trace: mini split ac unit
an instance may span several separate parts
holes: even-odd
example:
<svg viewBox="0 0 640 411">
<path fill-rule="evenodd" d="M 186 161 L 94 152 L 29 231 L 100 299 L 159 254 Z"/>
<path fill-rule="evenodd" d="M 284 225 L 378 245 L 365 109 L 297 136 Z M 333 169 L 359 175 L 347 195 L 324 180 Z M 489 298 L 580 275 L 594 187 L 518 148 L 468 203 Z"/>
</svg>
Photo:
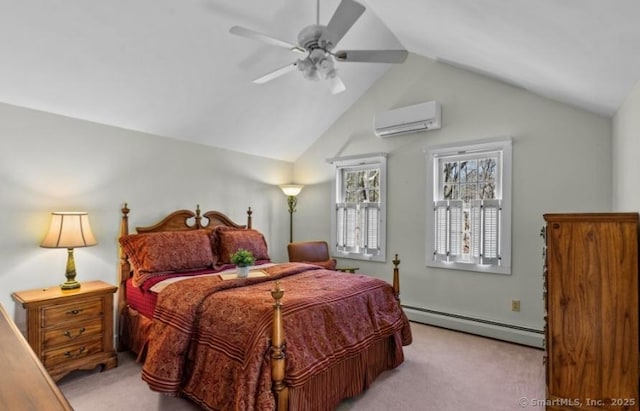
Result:
<svg viewBox="0 0 640 411">
<path fill-rule="evenodd" d="M 374 121 L 374 130 L 376 135 L 383 138 L 390 137 L 397 135 L 437 129 L 441 129 L 441 105 L 436 101 L 430 101 L 414 105 L 400 108 L 377 114 Z"/>
</svg>

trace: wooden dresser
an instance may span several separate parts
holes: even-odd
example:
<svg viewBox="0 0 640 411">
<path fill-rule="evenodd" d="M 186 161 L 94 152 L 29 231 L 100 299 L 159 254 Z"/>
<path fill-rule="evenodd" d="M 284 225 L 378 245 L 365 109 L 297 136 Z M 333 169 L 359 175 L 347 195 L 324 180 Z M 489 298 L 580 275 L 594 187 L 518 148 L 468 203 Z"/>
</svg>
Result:
<svg viewBox="0 0 640 411">
<path fill-rule="evenodd" d="M 105 370 L 117 366 L 117 358 L 113 341 L 113 296 L 118 287 L 100 281 L 83 282 L 80 289 L 72 290 L 61 290 L 59 286 L 13 293 L 13 298 L 26 309 L 27 339 L 33 350 L 56 382 L 71 371 L 79 369 L 92 369 L 101 364 Z"/>
<path fill-rule="evenodd" d="M 2 384 L 0 388 L 0 410 L 7 410 L 69 411 L 73 409 L 33 352 L 16 326 L 8 317 L 3 307 L 0 305 L 0 371 Z"/>
<path fill-rule="evenodd" d="M 638 246 L 638 213 L 605 213 L 601 214 L 544 214 L 546 225 L 542 232 L 546 242 L 545 259 L 545 294 L 546 324 L 545 331 L 546 360 L 547 410 L 639 410 Z"/>
</svg>

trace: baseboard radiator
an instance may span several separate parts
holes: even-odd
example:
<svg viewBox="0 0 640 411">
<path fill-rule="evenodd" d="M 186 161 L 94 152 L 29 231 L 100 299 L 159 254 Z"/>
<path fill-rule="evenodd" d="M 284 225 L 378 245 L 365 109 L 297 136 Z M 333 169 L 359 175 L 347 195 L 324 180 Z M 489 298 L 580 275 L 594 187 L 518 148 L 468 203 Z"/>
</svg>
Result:
<svg viewBox="0 0 640 411">
<path fill-rule="evenodd" d="M 450 329 L 497 339 L 539 348 L 544 348 L 544 332 L 540 330 L 471 317 L 428 309 L 403 305 L 403 308 L 408 318 L 412 321 L 421 323 Z"/>
</svg>

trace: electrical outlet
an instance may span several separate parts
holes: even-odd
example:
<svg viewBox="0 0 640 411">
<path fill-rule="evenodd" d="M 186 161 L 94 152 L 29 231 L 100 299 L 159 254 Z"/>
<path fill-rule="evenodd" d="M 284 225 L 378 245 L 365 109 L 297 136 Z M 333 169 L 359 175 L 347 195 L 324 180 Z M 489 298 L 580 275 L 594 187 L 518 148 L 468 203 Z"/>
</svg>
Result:
<svg viewBox="0 0 640 411">
<path fill-rule="evenodd" d="M 512 300 L 512 311 L 517 312 L 521 311 L 520 310 L 520 300 Z"/>
</svg>

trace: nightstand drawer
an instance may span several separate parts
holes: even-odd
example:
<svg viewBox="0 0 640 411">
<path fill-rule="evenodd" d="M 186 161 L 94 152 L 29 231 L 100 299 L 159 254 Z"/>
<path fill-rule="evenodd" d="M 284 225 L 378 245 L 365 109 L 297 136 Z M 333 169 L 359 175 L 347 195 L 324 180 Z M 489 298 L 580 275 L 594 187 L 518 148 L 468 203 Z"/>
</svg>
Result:
<svg viewBox="0 0 640 411">
<path fill-rule="evenodd" d="M 47 349 L 62 344 L 68 344 L 80 339 L 85 339 L 97 335 L 102 335 L 103 331 L 103 321 L 100 317 L 85 323 L 73 323 L 63 327 L 47 329 L 44 334 L 44 348 Z"/>
<path fill-rule="evenodd" d="M 97 339 L 71 344 L 58 348 L 45 351 L 43 361 L 45 367 L 51 367 L 61 363 L 85 357 L 92 354 L 103 352 L 102 338 L 97 338 Z"/>
<path fill-rule="evenodd" d="M 101 316 L 103 313 L 103 308 L 102 299 L 98 298 L 94 298 L 73 303 L 44 307 L 43 309 L 42 322 L 42 327 L 46 328 L 52 326 L 57 326 L 64 322 L 71 321 L 75 323 L 84 319 Z"/>
</svg>

